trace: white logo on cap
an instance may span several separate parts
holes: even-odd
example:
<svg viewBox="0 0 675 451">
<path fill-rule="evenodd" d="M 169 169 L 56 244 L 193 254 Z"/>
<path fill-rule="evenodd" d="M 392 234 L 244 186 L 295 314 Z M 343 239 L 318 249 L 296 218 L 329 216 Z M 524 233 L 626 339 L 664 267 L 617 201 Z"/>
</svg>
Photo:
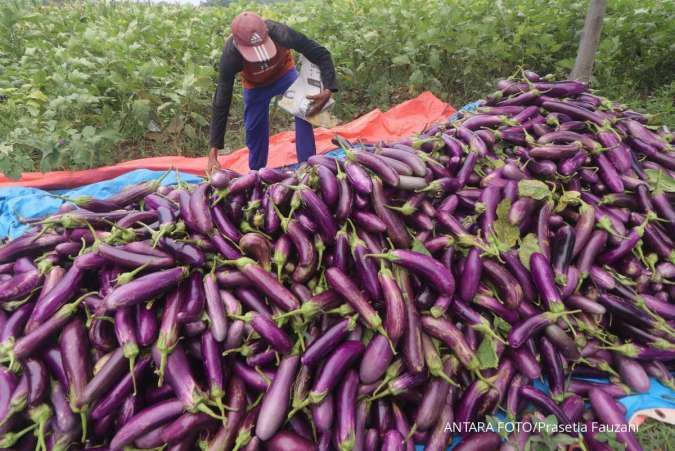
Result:
<svg viewBox="0 0 675 451">
<path fill-rule="evenodd" d="M 261 43 L 263 40 L 261 36 L 256 32 L 254 32 L 251 36 L 250 40 L 250 44 L 253 45 Z"/>
</svg>

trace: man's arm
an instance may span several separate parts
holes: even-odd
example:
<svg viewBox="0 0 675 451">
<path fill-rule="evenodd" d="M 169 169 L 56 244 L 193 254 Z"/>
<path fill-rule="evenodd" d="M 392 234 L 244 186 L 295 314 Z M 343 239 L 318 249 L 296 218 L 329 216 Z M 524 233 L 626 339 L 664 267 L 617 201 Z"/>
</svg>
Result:
<svg viewBox="0 0 675 451">
<path fill-rule="evenodd" d="M 228 40 L 221 56 L 216 91 L 213 98 L 212 113 L 210 128 L 210 147 L 213 149 L 222 149 L 224 145 L 224 136 L 231 103 L 235 74 L 243 69 L 241 59 L 234 49 L 231 40 Z"/>
<path fill-rule="evenodd" d="M 268 26 L 268 31 L 273 40 L 283 46 L 294 50 L 302 54 L 311 62 L 317 65 L 320 70 L 324 88 L 334 92 L 338 91 L 338 87 L 335 69 L 330 52 L 324 47 L 320 45 L 303 34 L 283 24 L 269 20 L 266 22 Z"/>
</svg>

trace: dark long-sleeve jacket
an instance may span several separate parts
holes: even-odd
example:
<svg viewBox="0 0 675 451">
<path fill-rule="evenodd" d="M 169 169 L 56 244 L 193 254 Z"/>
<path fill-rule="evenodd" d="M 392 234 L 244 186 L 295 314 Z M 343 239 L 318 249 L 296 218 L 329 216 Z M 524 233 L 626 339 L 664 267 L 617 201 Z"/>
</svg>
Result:
<svg viewBox="0 0 675 451">
<path fill-rule="evenodd" d="M 231 102 L 234 80 L 237 73 L 241 72 L 244 66 L 244 62 L 231 37 L 226 42 L 220 60 L 217 86 L 213 101 L 212 115 L 210 130 L 210 146 L 219 149 L 223 148 L 225 130 Z M 303 34 L 283 24 L 270 20 L 266 20 L 269 36 L 279 48 L 295 50 L 303 55 L 311 62 L 319 67 L 324 87 L 334 92 L 338 89 L 334 65 L 329 51 Z"/>
</svg>

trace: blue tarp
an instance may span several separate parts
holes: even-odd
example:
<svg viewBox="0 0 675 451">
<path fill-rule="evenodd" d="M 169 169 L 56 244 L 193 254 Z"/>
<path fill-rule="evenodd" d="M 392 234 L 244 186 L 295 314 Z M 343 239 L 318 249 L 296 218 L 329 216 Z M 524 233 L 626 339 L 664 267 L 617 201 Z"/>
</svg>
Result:
<svg viewBox="0 0 675 451">
<path fill-rule="evenodd" d="M 34 188 L 12 187 L 0 189 L 0 238 L 16 238 L 25 232 L 29 227 L 22 223 L 20 219 L 39 218 L 55 213 L 65 201 L 53 196 L 58 195 L 73 198 L 81 196 L 89 196 L 104 199 L 121 191 L 128 186 L 148 181 L 159 179 L 166 174 L 161 184 L 168 185 L 175 184 L 178 177 L 185 182 L 194 183 L 200 182 L 202 178 L 189 174 L 172 172 L 168 174 L 164 172 L 141 169 L 124 174 L 113 179 L 68 190 L 49 192 Z"/>
<path fill-rule="evenodd" d="M 8 237 L 13 238 L 20 236 L 26 230 L 27 226 L 21 223 L 20 218 L 30 218 L 43 217 L 56 212 L 59 207 L 64 201 L 52 196 L 55 194 L 67 197 L 91 196 L 103 199 L 119 192 L 127 186 L 161 178 L 166 172 L 145 170 L 141 169 L 133 171 L 108 181 L 104 181 L 74 189 L 55 192 L 47 192 L 40 189 L 16 187 L 0 189 L 0 238 Z M 633 395 L 625 397 L 620 400 L 627 410 L 627 418 L 631 418 L 637 411 L 653 408 L 668 408 L 675 409 L 675 391 L 661 384 L 653 378 L 650 389 L 647 393 Z M 171 185 L 176 183 L 178 179 L 190 183 L 198 183 L 204 179 L 190 174 L 171 172 L 162 181 L 162 185 Z M 477 101 L 463 107 L 460 111 L 473 111 L 480 105 Z M 326 154 L 338 158 L 344 158 L 344 151 L 337 149 Z M 546 389 L 544 385 L 540 383 L 539 388 Z M 452 120 L 458 116 L 456 112 L 451 119 Z M 423 446 L 416 447 L 421 450 Z M 457 444 L 457 439 L 453 445 Z"/>
</svg>

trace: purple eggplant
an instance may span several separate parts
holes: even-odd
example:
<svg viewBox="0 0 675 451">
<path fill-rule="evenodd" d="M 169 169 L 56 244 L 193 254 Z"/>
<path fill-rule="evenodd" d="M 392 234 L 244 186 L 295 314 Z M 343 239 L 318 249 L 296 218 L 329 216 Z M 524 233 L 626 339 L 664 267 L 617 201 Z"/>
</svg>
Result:
<svg viewBox="0 0 675 451">
<path fill-rule="evenodd" d="M 113 263 L 124 267 L 133 268 L 143 266 L 148 269 L 160 269 L 170 267 L 174 265 L 174 260 L 171 256 L 161 257 L 134 253 L 101 243 L 98 247 L 98 255 Z"/>
<path fill-rule="evenodd" d="M 484 259 L 482 263 L 483 270 L 488 277 L 493 281 L 502 295 L 503 303 L 510 309 L 516 309 L 520 304 L 524 296 L 522 287 L 518 281 L 508 270 L 498 263 L 488 259 Z"/>
<path fill-rule="evenodd" d="M 401 266 L 425 278 L 438 292 L 452 296 L 455 289 L 454 277 L 450 271 L 435 259 L 424 254 L 409 250 L 401 250 L 397 249 L 385 254 L 375 254 L 370 257 L 382 258 Z"/>
<path fill-rule="evenodd" d="M 454 449 L 458 451 L 468 451 L 488 449 L 497 449 L 501 442 L 501 437 L 495 432 L 484 431 L 486 432 L 476 432 L 464 438 L 460 444 L 456 447 Z"/>
<path fill-rule="evenodd" d="M 552 313 L 559 313 L 564 310 L 560 293 L 555 283 L 555 277 L 551 266 L 547 258 L 539 252 L 536 252 L 531 255 L 530 260 L 531 271 L 535 285 L 540 293 L 540 297 Z"/>
<path fill-rule="evenodd" d="M 112 310 L 123 307 L 139 304 L 174 287 L 188 275 L 187 269 L 182 267 L 175 268 L 159 271 L 140 277 L 133 281 L 116 288 L 106 296 L 105 301 L 107 308 Z"/>
<path fill-rule="evenodd" d="M 133 380 L 138 379 L 149 366 L 151 360 L 149 356 L 141 356 L 137 361 L 134 369 L 126 374 L 118 380 L 113 380 L 113 382 L 117 382 L 112 389 L 105 394 L 94 406 L 90 412 L 91 416 L 94 420 L 98 420 L 116 411 L 121 405 L 126 397 L 132 394 L 133 384 Z"/>
<path fill-rule="evenodd" d="M 208 381 L 209 397 L 216 402 L 222 414 L 224 410 L 221 399 L 225 396 L 224 375 L 221 352 L 217 342 L 210 331 L 203 331 L 201 339 L 201 351 L 204 362 L 204 366 Z"/>
<path fill-rule="evenodd" d="M 312 442 L 293 432 L 283 430 L 274 435 L 266 444 L 266 449 L 270 451 L 317 451 L 316 447 Z"/>
<path fill-rule="evenodd" d="M 331 352 L 335 346 L 344 340 L 353 329 L 355 325 L 353 321 L 345 318 L 326 331 L 318 338 L 310 344 L 303 354 L 301 360 L 303 365 L 312 366 L 317 364 L 320 360 Z"/>
<path fill-rule="evenodd" d="M 404 223 L 397 213 L 386 206 L 387 202 L 382 182 L 376 177 L 372 182 L 372 197 L 373 207 L 377 215 L 387 227 L 387 233 L 392 242 L 397 246 L 403 249 L 407 249 L 410 245 L 410 237 Z"/>
<path fill-rule="evenodd" d="M 368 301 L 358 289 L 347 275 L 338 268 L 333 267 L 325 270 L 326 279 L 329 285 L 349 303 L 354 310 L 360 314 L 362 320 L 370 327 L 375 330 L 384 332 L 381 318 Z"/>
<path fill-rule="evenodd" d="M 110 450 L 121 450 L 147 431 L 160 426 L 169 422 L 176 418 L 183 413 L 184 407 L 182 401 L 175 399 L 162 402 L 146 408 L 135 415 L 118 430 L 110 442 Z"/>
<path fill-rule="evenodd" d="M 479 363 L 475 355 L 466 342 L 462 334 L 450 321 L 439 318 L 434 318 L 430 316 L 423 316 L 421 319 L 422 328 L 431 335 L 437 338 L 451 348 L 457 357 L 467 369 L 474 371 L 478 369 Z"/>
<path fill-rule="evenodd" d="M 383 264 L 378 274 L 378 279 L 383 292 L 383 296 L 385 301 L 385 308 L 386 314 L 384 324 L 385 330 L 389 339 L 393 343 L 397 343 L 404 333 L 406 324 L 406 311 L 402 293 L 393 274 L 389 268 Z"/>
<path fill-rule="evenodd" d="M 227 333 L 227 317 L 224 304 L 221 298 L 215 274 L 209 272 L 203 279 L 206 304 L 206 308 L 209 315 L 210 329 L 216 341 L 221 342 L 225 340 Z"/>
<path fill-rule="evenodd" d="M 625 425 L 626 420 L 618 405 L 611 396 L 602 390 L 596 389 L 590 389 L 589 396 L 592 407 L 595 413 L 602 422 L 617 429 L 616 436 L 625 445 L 627 450 L 632 451 L 638 451 L 642 449 L 634 434 L 630 430 L 622 432 L 620 426 Z"/>
<path fill-rule="evenodd" d="M 90 377 L 91 367 L 88 357 L 88 342 L 86 330 L 83 323 L 78 319 L 73 319 L 64 327 L 59 339 L 59 346 L 63 361 L 63 365 L 68 379 L 69 389 L 69 397 L 72 407 L 81 406 L 86 403 L 85 392 Z"/>
<path fill-rule="evenodd" d="M 34 330 L 41 324 L 53 315 L 73 297 L 78 289 L 83 277 L 83 271 L 74 264 L 66 273 L 62 279 L 37 303 L 26 326 L 26 331 L 29 332 Z"/>
<path fill-rule="evenodd" d="M 384 374 L 392 360 L 393 354 L 387 337 L 379 334 L 372 338 L 367 347 L 362 361 L 360 366 L 359 375 L 360 379 L 363 384 L 370 384 L 376 382 Z"/>
<path fill-rule="evenodd" d="M 344 373 L 355 360 L 359 358 L 365 349 L 362 343 L 357 341 L 346 341 L 339 346 L 327 360 L 324 366 L 321 370 L 308 396 L 307 404 L 315 404 L 321 402 L 325 397 L 335 386 Z"/>
<path fill-rule="evenodd" d="M 614 353 L 614 360 L 621 376 L 622 381 L 632 389 L 639 393 L 643 393 L 649 390 L 650 384 L 649 377 L 647 373 L 639 362 L 628 357 L 624 356 L 619 353 Z"/>
<path fill-rule="evenodd" d="M 263 292 L 278 306 L 284 310 L 289 311 L 296 309 L 300 307 L 300 303 L 293 293 L 281 284 L 270 272 L 266 270 L 254 261 L 246 258 L 241 258 L 235 261 L 235 263 L 240 271 L 257 287 Z"/>
<path fill-rule="evenodd" d="M 521 387 L 520 392 L 521 396 L 528 400 L 549 414 L 555 415 L 562 424 L 570 424 L 570 420 L 565 413 L 555 401 L 538 389 L 528 385 Z"/>
<path fill-rule="evenodd" d="M 425 449 L 432 451 L 442 451 L 446 450 L 450 443 L 452 435 L 452 431 L 445 427 L 448 424 L 452 424 L 454 420 L 454 405 L 455 397 L 454 390 L 450 389 L 446 399 L 443 400 L 443 405 L 439 413 L 438 419 L 435 426 L 433 428 Z"/>
<path fill-rule="evenodd" d="M 161 247 L 172 255 L 180 262 L 193 266 L 203 266 L 205 263 L 205 257 L 203 252 L 198 247 L 185 242 L 181 242 L 163 236 L 159 241 Z M 219 237 L 215 233 L 212 238 L 215 237 Z"/>
<path fill-rule="evenodd" d="M 159 326 L 155 312 L 143 305 L 139 304 L 137 308 L 138 338 L 139 344 L 144 347 L 150 346 L 157 339 Z"/>
<path fill-rule="evenodd" d="M 281 362 L 273 381 L 263 399 L 255 430 L 256 430 L 256 436 L 261 440 L 266 441 L 273 437 L 282 425 L 286 415 L 286 411 L 288 407 L 291 391 L 291 385 L 294 380 L 298 369 L 299 357 L 291 355 L 284 357 Z"/>
</svg>

